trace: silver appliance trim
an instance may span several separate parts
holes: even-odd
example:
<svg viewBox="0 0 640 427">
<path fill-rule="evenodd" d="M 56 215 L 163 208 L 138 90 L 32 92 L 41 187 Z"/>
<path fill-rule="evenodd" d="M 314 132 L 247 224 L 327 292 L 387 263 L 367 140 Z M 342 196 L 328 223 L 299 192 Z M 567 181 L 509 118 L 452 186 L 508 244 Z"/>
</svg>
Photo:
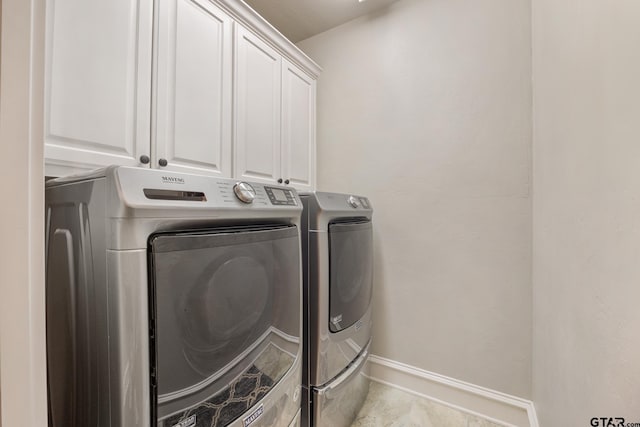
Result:
<svg viewBox="0 0 640 427">
<path fill-rule="evenodd" d="M 370 381 L 369 372 L 370 366 L 368 361 L 369 351 L 369 344 L 351 365 L 337 377 L 325 386 L 312 388 L 311 393 L 313 401 L 313 409 L 310 424 L 317 427 L 350 427 L 361 409 L 368 393 Z"/>
<path fill-rule="evenodd" d="M 329 398 L 333 398 L 337 394 L 345 387 L 349 379 L 361 372 L 364 368 L 368 360 L 370 343 L 368 343 L 366 347 L 356 359 L 352 363 L 352 364 L 335 378 L 323 386 L 314 388 L 315 392 L 320 395 L 325 395 Z"/>
</svg>

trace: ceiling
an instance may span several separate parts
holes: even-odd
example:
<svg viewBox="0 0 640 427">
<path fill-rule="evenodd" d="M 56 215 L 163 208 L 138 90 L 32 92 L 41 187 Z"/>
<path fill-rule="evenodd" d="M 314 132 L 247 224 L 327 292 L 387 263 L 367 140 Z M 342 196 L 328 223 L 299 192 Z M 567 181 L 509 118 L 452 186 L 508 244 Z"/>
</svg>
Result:
<svg viewBox="0 0 640 427">
<path fill-rule="evenodd" d="M 369 13 L 393 3 L 398 0 L 367 0 L 360 2 L 356 0 L 244 0 L 247 4 L 255 10 L 291 41 L 295 43 L 361 16 Z"/>
</svg>

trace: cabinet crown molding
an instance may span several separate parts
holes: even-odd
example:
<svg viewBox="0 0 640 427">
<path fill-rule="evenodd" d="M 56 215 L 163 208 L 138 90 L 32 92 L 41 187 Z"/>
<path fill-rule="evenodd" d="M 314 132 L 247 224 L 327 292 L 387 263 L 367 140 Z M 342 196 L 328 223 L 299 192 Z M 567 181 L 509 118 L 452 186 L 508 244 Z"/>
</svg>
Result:
<svg viewBox="0 0 640 427">
<path fill-rule="evenodd" d="M 322 68 L 260 15 L 242 0 L 210 0 L 224 9 L 238 21 L 250 29 L 266 42 L 271 45 L 289 60 L 300 67 L 313 78 L 317 79 L 322 71 Z"/>
</svg>

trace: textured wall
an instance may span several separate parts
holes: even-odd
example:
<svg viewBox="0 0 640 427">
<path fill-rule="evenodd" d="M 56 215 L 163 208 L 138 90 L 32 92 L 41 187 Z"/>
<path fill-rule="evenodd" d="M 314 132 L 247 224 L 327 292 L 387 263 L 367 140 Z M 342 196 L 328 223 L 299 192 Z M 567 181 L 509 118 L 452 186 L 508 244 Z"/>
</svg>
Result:
<svg viewBox="0 0 640 427">
<path fill-rule="evenodd" d="M 636 0 L 601 1 L 533 0 L 534 126 L 533 271 L 534 309 L 534 369 L 533 394 L 541 426 L 588 426 L 592 417 L 626 417 L 626 422 L 640 422 L 640 3 Z"/>
<path fill-rule="evenodd" d="M 369 195 L 374 207 L 375 246 L 374 354 L 448 376 L 523 397 L 530 397 L 531 343 L 531 227 L 530 178 L 531 122 L 530 2 L 526 0 L 401 0 L 392 6 L 301 42 L 299 46 L 324 68 L 318 84 L 318 189 Z"/>
</svg>

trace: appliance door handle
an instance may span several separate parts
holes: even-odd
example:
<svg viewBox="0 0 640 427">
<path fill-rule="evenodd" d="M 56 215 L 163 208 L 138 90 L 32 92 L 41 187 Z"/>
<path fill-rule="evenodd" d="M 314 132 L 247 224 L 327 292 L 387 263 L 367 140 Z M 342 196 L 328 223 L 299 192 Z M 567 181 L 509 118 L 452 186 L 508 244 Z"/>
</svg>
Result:
<svg viewBox="0 0 640 427">
<path fill-rule="evenodd" d="M 355 361 L 341 374 L 327 385 L 318 389 L 318 394 L 323 394 L 330 399 L 335 395 L 340 393 L 341 389 L 348 384 L 350 379 L 359 375 L 366 365 L 368 360 L 370 343 L 368 343 L 366 347 Z"/>
</svg>

